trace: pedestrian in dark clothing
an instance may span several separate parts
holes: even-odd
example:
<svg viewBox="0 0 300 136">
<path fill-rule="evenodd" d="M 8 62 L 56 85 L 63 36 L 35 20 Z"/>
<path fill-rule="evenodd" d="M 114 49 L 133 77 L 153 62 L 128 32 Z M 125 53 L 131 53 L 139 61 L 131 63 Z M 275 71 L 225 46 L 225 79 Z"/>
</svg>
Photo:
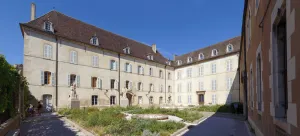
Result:
<svg viewBox="0 0 300 136">
<path fill-rule="evenodd" d="M 41 102 L 39 100 L 38 104 L 38 108 L 37 106 L 38 110 L 38 115 L 41 115 L 41 111 L 43 106 Z"/>
</svg>

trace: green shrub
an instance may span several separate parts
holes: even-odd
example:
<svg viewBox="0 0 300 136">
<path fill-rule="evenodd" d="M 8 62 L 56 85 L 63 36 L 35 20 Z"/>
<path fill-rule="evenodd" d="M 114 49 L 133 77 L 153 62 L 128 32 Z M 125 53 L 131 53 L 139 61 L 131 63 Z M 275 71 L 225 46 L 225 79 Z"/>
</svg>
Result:
<svg viewBox="0 0 300 136">
<path fill-rule="evenodd" d="M 198 111 L 214 112 L 219 112 L 232 113 L 236 113 L 241 114 L 243 113 L 243 109 L 242 109 L 243 107 L 241 103 L 237 102 L 236 102 L 238 105 L 238 109 L 237 111 L 235 110 L 233 105 L 235 104 L 233 103 L 232 103 L 229 105 L 216 105 L 206 106 L 208 105 L 200 106 L 192 109 Z"/>
</svg>

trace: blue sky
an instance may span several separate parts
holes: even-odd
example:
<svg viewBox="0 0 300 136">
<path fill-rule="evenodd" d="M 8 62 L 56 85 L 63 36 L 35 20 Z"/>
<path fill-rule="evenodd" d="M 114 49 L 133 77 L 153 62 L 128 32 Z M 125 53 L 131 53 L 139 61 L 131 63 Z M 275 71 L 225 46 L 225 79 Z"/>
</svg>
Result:
<svg viewBox="0 0 300 136">
<path fill-rule="evenodd" d="M 37 7 L 37 17 L 38 17 L 54 9 L 67 15 L 112 32 L 135 40 L 150 45 L 154 42 L 160 51 L 168 58 L 172 58 L 173 53 L 179 55 L 222 41 L 240 35 L 241 29 L 243 6 L 243 0 L 83 0 L 10 0 L 0 0 L 0 28 L 1 32 L 0 39 L 0 54 L 4 54 L 9 63 L 14 64 L 18 63 L 23 63 L 23 38 L 20 30 L 19 23 L 28 22 L 30 19 L 30 5 L 33 1 Z"/>
</svg>

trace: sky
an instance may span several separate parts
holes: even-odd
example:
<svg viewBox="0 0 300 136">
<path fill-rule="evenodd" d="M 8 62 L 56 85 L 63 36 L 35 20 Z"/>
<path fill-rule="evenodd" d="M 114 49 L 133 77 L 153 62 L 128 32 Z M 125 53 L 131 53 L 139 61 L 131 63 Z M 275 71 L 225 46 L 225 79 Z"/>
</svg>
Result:
<svg viewBox="0 0 300 136">
<path fill-rule="evenodd" d="M 56 10 L 67 15 L 98 27 L 148 45 L 156 44 L 159 51 L 167 58 L 172 59 L 174 54 L 181 55 L 240 35 L 241 31 L 243 7 L 243 0 L 0 0 L 0 54 L 4 55 L 10 64 L 19 64 L 23 63 L 23 49 L 24 43 L 19 23 L 24 23 L 30 21 L 30 6 L 33 1 L 36 5 L 36 17 L 40 17 L 52 10 Z"/>
</svg>

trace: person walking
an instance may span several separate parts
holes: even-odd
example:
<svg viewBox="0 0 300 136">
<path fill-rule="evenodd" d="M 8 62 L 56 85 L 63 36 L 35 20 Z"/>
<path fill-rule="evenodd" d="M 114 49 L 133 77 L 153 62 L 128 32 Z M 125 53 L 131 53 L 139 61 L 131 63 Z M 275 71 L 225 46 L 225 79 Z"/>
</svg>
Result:
<svg viewBox="0 0 300 136">
<path fill-rule="evenodd" d="M 43 106 L 40 100 L 38 103 L 38 108 L 37 106 L 38 110 L 38 115 L 40 116 L 41 115 L 41 111 Z"/>
</svg>

